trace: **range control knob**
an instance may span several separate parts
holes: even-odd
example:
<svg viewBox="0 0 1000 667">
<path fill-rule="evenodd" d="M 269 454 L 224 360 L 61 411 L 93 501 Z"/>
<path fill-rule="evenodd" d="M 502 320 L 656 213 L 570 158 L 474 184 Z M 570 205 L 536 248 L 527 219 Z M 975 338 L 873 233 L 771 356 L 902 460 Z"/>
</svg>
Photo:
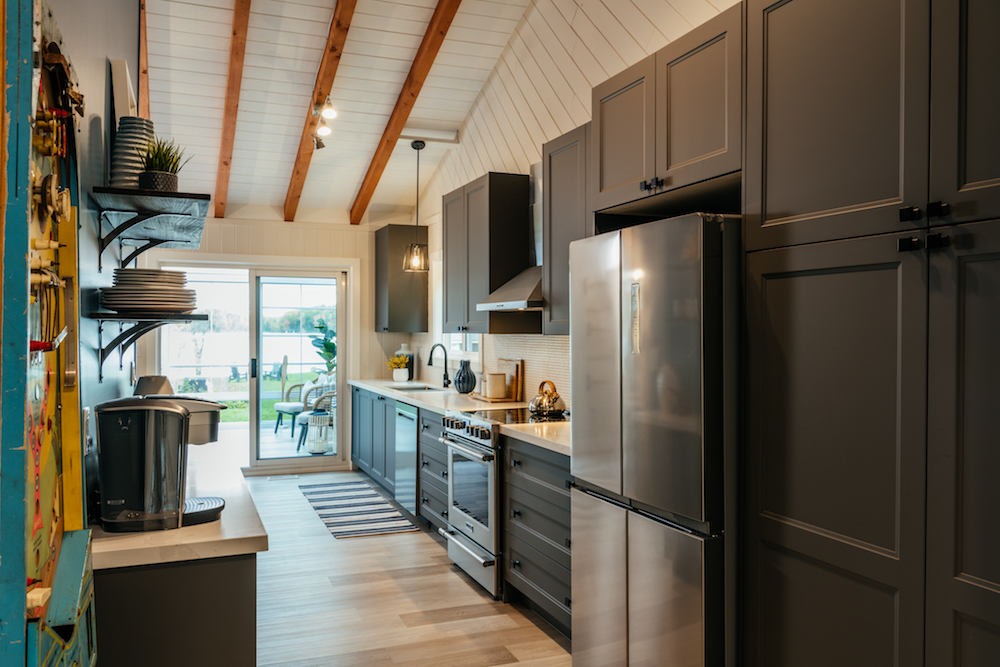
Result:
<svg viewBox="0 0 1000 667">
<path fill-rule="evenodd" d="M 491 437 L 491 431 L 486 428 L 482 428 L 481 427 L 480 432 L 481 430 L 480 437 L 488 441 Z"/>
</svg>

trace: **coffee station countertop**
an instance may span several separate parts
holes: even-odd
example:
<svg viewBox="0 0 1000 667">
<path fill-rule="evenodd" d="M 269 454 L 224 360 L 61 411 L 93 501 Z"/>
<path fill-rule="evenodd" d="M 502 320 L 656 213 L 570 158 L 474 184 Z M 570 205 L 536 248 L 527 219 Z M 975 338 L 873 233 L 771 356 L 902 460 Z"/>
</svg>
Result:
<svg viewBox="0 0 1000 667">
<path fill-rule="evenodd" d="M 109 533 L 96 526 L 91 526 L 93 535 L 92 552 L 94 570 L 158 564 L 251 554 L 268 550 L 268 538 L 239 467 L 233 464 L 221 442 L 188 447 L 187 497 L 217 496 L 224 498 L 226 505 L 218 521 L 176 529 L 126 533 Z"/>
<path fill-rule="evenodd" d="M 571 457 L 571 421 L 564 422 L 549 422 L 522 424 L 505 424 L 500 427 L 501 434 Z"/>
<path fill-rule="evenodd" d="M 528 402 L 514 402 L 492 403 L 471 398 L 468 394 L 460 394 L 451 387 L 446 389 L 421 382 L 409 382 L 403 383 L 386 380 L 364 379 L 366 380 L 349 380 L 348 384 L 388 397 L 419 408 L 443 414 L 446 410 L 470 411 L 494 408 L 528 408 Z M 417 387 L 432 387 L 422 390 Z"/>
</svg>

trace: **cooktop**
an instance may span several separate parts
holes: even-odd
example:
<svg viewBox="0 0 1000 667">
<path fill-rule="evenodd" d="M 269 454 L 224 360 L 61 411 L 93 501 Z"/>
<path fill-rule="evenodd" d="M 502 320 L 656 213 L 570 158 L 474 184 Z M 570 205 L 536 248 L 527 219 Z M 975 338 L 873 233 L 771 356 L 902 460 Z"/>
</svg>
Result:
<svg viewBox="0 0 1000 667">
<path fill-rule="evenodd" d="M 532 414 L 528 408 L 493 408 L 464 413 L 469 416 L 500 424 L 515 424 L 569 421 L 570 413 L 566 411 L 559 415 L 544 416 Z"/>
</svg>

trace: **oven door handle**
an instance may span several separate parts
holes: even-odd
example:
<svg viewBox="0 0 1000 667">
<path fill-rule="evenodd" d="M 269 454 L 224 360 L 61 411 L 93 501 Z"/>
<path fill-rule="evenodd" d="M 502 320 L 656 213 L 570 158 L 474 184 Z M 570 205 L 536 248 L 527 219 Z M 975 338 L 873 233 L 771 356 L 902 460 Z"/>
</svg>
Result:
<svg viewBox="0 0 1000 667">
<path fill-rule="evenodd" d="M 465 551 L 484 567 L 490 567 L 495 565 L 495 561 L 482 558 L 468 547 L 453 537 L 454 533 L 446 530 L 443 528 L 439 528 L 438 531 L 445 539 L 459 547 Z"/>
<path fill-rule="evenodd" d="M 467 457 L 485 462 L 494 461 L 494 455 L 490 454 L 483 454 L 447 438 L 439 437 L 438 441 L 448 447 L 460 452 Z"/>
</svg>

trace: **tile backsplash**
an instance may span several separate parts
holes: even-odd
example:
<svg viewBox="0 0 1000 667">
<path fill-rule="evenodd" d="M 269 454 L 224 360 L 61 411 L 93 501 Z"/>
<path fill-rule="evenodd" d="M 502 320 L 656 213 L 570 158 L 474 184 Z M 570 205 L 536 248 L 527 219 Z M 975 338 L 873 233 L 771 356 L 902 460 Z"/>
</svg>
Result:
<svg viewBox="0 0 1000 667">
<path fill-rule="evenodd" d="M 526 400 L 533 398 L 538 392 L 539 383 L 548 379 L 555 384 L 557 391 L 571 409 L 569 336 L 554 336 L 503 334 L 484 336 L 483 364 L 486 371 L 495 371 L 497 358 L 514 359 L 524 359 L 525 373 L 524 389 Z"/>
</svg>

